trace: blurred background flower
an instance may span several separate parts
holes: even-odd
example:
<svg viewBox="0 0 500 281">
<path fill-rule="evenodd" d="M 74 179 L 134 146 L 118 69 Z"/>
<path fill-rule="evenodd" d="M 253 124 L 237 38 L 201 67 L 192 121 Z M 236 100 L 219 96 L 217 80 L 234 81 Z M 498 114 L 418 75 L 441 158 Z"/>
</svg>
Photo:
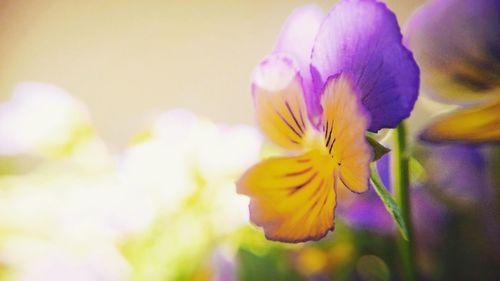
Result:
<svg viewBox="0 0 500 281">
<path fill-rule="evenodd" d="M 426 93 L 433 98 L 445 103 L 457 105 L 462 107 L 445 117 L 441 117 L 423 132 L 422 138 L 431 141 L 452 141 L 480 143 L 500 140 L 500 62 L 500 31 L 498 27 L 500 23 L 500 3 L 495 0 L 433 0 L 423 6 L 411 17 L 406 32 L 407 44 L 413 51 L 418 62 L 423 70 L 422 83 Z"/>
<path fill-rule="evenodd" d="M 401 280 L 393 226 L 373 192 L 364 194 L 359 202 L 346 198 L 335 233 L 322 241 L 291 246 L 265 240 L 261 231 L 249 223 L 246 198 L 235 193 L 234 180 L 250 165 L 265 157 L 278 154 L 277 148 L 264 141 L 255 128 L 248 85 L 251 70 L 259 59 L 268 53 L 286 17 L 296 8 L 311 2 L 303 0 L 281 1 L 123 1 L 5 0 L 0 2 L 0 162 L 0 281 L 76 280 L 80 281 L 177 280 L 259 281 L 264 280 Z M 420 280 L 498 280 L 500 257 L 500 196 L 500 153 L 494 144 L 476 146 L 449 144 L 436 146 L 412 140 L 412 204 L 417 235 L 417 252 Z M 483 48 L 487 38 L 496 39 L 494 8 L 483 14 L 486 6 L 467 0 L 429 1 L 416 15 L 426 13 L 418 35 L 409 41 L 417 61 L 424 70 L 423 90 L 408 124 L 414 136 L 429 124 L 429 117 L 452 110 L 485 104 L 496 94 L 495 52 Z M 400 1 L 384 0 L 403 25 L 423 0 Z M 472 75 L 474 81 L 487 82 L 489 90 L 479 91 L 450 76 L 458 70 Z M 387 167 L 390 161 L 387 156 L 377 164 L 387 186 L 391 186 Z M 457 49 L 461 41 L 475 55 L 471 61 Z M 314 1 L 327 11 L 337 1 Z M 385 146 L 389 146 L 390 133 L 379 136 Z M 444 97 L 437 102 L 426 97 Z M 413 22 L 405 29 L 412 34 Z M 433 47 L 448 42 L 443 49 Z M 442 66 L 452 62 L 452 68 Z"/>
<path fill-rule="evenodd" d="M 8 138 L 3 138 L 5 151 L 9 153 L 9 160 L 3 165 L 8 166 L 16 159 L 43 157 L 25 170 L 7 169 L 1 178 L 0 209 L 0 259 L 5 271 L 5 280 L 69 280 L 75 275 L 81 280 L 167 280 L 181 276 L 195 276 L 203 261 L 214 250 L 213 265 L 207 263 L 214 275 L 226 276 L 227 265 L 215 242 L 247 224 L 248 218 L 247 200 L 235 193 L 234 181 L 244 168 L 258 160 L 261 148 L 261 135 L 250 126 L 217 125 L 186 110 L 174 110 L 160 114 L 147 128 L 132 138 L 129 147 L 122 153 L 111 153 L 95 134 L 84 106 L 62 90 L 54 86 L 38 83 L 25 83 L 17 88 L 11 101 L 3 105 L 2 109 L 6 117 L 2 127 Z M 199 263 L 193 263 L 191 270 L 182 271 L 182 256 L 199 259 Z M 86 126 L 88 134 L 72 134 L 82 123 Z M 159 262 L 174 269 L 165 271 Z M 93 142 L 103 145 L 88 145 Z"/>
<path fill-rule="evenodd" d="M 88 113 L 86 109 L 80 102 L 69 95 L 64 90 L 52 85 L 35 82 L 20 83 L 15 89 L 10 100 L 0 104 L 0 136 L 0 153 L 4 155 L 25 154 L 40 154 L 46 156 L 54 156 L 70 152 L 75 141 L 83 139 L 92 133 Z"/>
</svg>

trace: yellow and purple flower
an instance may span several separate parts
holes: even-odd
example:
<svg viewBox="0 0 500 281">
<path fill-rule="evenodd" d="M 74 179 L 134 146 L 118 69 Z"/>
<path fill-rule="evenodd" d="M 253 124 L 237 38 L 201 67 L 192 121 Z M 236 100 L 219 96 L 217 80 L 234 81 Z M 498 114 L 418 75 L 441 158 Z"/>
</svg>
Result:
<svg viewBox="0 0 500 281">
<path fill-rule="evenodd" d="M 287 21 L 271 54 L 260 63 L 254 72 L 252 90 L 259 125 L 269 139 L 290 152 L 289 156 L 269 158 L 250 168 L 237 183 L 238 192 L 250 196 L 250 214 L 252 222 L 264 228 L 267 239 L 288 242 L 298 242 L 322 239 L 334 226 L 335 209 L 337 202 L 337 188 L 346 188 L 355 193 L 360 193 L 368 190 L 369 164 L 372 160 L 372 149 L 365 140 L 365 132 L 394 127 L 410 114 L 418 94 L 419 72 L 411 53 L 401 44 L 402 38 L 395 15 L 383 4 L 376 1 L 346 0 L 339 2 L 326 17 L 317 6 L 306 6 L 295 11 Z"/>
<path fill-rule="evenodd" d="M 493 142 L 500 141 L 500 2 L 496 0 L 435 0 L 428 3 L 418 10 L 410 20 L 407 31 L 407 43 L 414 53 L 415 57 L 423 71 L 422 79 L 425 92 L 438 101 L 458 105 L 460 108 L 450 114 L 440 118 L 423 131 L 421 138 L 428 141 L 447 141 L 471 143 Z"/>
</svg>

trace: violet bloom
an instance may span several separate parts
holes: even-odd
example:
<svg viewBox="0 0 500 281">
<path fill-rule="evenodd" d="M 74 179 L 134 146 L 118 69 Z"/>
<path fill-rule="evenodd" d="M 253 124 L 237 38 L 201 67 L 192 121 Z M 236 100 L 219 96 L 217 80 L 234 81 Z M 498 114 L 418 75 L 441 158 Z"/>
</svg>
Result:
<svg viewBox="0 0 500 281">
<path fill-rule="evenodd" d="M 487 202 L 491 190 L 487 178 L 487 168 L 486 161 L 478 148 L 464 145 L 431 146 L 424 154 L 422 163 L 427 173 L 427 181 L 422 185 L 411 187 L 411 197 L 413 220 L 416 230 L 421 236 L 428 234 L 435 238 L 439 231 L 437 227 L 444 217 L 445 210 L 443 205 L 431 196 L 430 190 L 459 206 L 471 207 L 475 204 Z M 343 216 L 350 225 L 356 228 L 367 229 L 386 234 L 392 233 L 395 229 L 393 221 L 380 200 L 374 190 L 370 189 L 367 193 L 361 194 L 357 200 L 342 208 Z M 387 154 L 378 161 L 377 165 L 382 182 L 391 191 L 389 159 L 391 154 Z"/>
<path fill-rule="evenodd" d="M 470 205 L 480 202 L 486 202 L 490 196 L 490 186 L 488 180 L 488 169 L 486 160 L 479 148 L 465 145 L 446 145 L 444 146 L 434 146 L 430 148 L 423 163 L 426 168 L 428 180 L 427 185 L 448 198 L 458 203 Z"/>
<path fill-rule="evenodd" d="M 318 6 L 312 5 L 296 9 L 285 23 L 272 54 L 286 54 L 297 62 L 304 90 L 304 95 L 310 118 L 315 125 L 322 111 L 320 100 L 325 83 L 329 77 L 341 73 L 348 74 L 354 81 L 363 104 L 371 116 L 369 131 L 375 132 L 383 128 L 394 128 L 404 119 L 409 116 L 418 95 L 419 83 L 419 70 L 411 53 L 401 44 L 402 36 L 395 16 L 382 2 L 366 0 L 343 0 L 336 4 L 326 16 Z"/>
<path fill-rule="evenodd" d="M 238 192 L 251 198 L 250 208 L 251 220 L 257 225 L 263 227 L 268 239 L 289 242 L 300 242 L 320 239 L 334 228 L 335 209 L 337 202 L 337 189 L 361 193 L 368 189 L 369 165 L 372 159 L 372 151 L 365 139 L 366 130 L 375 132 L 382 128 L 391 128 L 397 126 L 401 120 L 409 116 L 418 94 L 419 70 L 411 54 L 402 44 L 402 38 L 395 15 L 382 3 L 376 1 L 342 0 L 325 16 L 317 6 L 309 6 L 296 10 L 290 17 L 280 35 L 275 50 L 255 69 L 252 89 L 259 126 L 270 139 L 291 153 L 287 156 L 269 158 L 251 167 L 237 182 Z"/>
<path fill-rule="evenodd" d="M 476 143 L 500 141 L 500 72 L 500 0 L 435 0 L 430 1 L 416 12 L 409 22 L 407 32 L 407 44 L 412 49 L 421 68 L 425 70 L 422 74 L 422 84 L 426 92 L 433 98 L 446 103 L 456 104 L 463 107 L 448 115 L 440 118 L 422 133 L 422 139 L 430 141 L 446 141 Z"/>
</svg>

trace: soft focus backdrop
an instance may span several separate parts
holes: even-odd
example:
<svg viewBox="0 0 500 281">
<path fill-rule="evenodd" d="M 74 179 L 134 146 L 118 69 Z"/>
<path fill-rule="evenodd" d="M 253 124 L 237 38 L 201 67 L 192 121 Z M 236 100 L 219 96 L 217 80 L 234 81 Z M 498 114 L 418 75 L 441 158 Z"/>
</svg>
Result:
<svg viewBox="0 0 500 281">
<path fill-rule="evenodd" d="M 295 7 L 314 2 L 329 10 L 336 1 L 279 0 L 273 1 L 176 0 L 162 1 L 100 0 L 78 1 L 52 0 L 2 0 L 0 6 L 0 98 L 6 100 L 17 83 L 26 80 L 42 81 L 60 86 L 87 104 L 99 132 L 111 145 L 122 148 L 130 137 L 155 113 L 171 108 L 184 107 L 214 120 L 232 123 L 253 123 L 252 105 L 249 90 L 250 73 L 256 64 L 271 48 L 283 22 Z M 413 10 L 423 0 L 385 1 L 397 15 L 402 25 Z"/>
</svg>

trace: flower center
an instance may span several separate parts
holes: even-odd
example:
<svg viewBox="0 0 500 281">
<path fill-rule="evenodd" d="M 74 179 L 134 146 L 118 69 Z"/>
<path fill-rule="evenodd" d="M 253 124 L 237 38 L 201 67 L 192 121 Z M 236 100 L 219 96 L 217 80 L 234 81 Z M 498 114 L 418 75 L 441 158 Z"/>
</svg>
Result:
<svg viewBox="0 0 500 281">
<path fill-rule="evenodd" d="M 322 132 L 314 128 L 309 128 L 306 132 L 303 141 L 303 145 L 305 150 L 307 151 L 311 150 L 318 151 L 320 155 L 324 156 L 326 162 L 331 162 L 327 164 L 334 164 L 339 167 L 342 163 L 336 158 L 339 158 L 335 156 L 335 150 L 334 146 L 336 139 L 331 136 L 325 136 L 324 132 Z"/>
</svg>

